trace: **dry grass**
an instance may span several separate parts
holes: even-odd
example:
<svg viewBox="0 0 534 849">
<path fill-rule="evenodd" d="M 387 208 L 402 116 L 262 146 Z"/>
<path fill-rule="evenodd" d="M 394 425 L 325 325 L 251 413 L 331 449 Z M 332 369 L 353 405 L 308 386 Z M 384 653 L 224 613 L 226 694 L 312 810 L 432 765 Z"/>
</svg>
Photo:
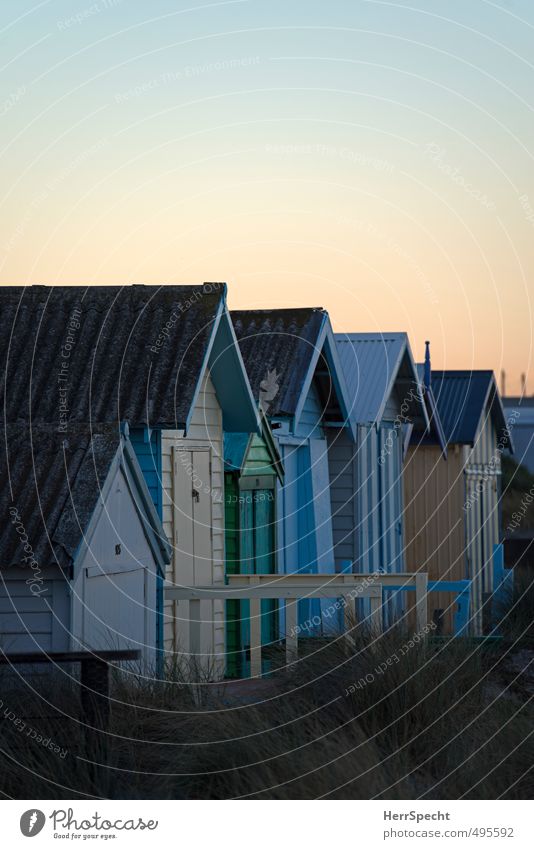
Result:
<svg viewBox="0 0 534 849">
<path fill-rule="evenodd" d="M 20 733 L 0 708 L 1 790 L 4 795 L 19 798 L 74 798 L 86 795 L 107 798 L 233 798 L 237 797 L 306 799 L 327 796 L 331 798 L 497 798 L 531 798 L 534 789 L 531 768 L 534 762 L 533 709 L 501 695 L 492 704 L 488 692 L 488 672 L 495 658 L 459 641 L 419 644 L 392 661 L 408 638 L 399 630 L 373 642 L 355 630 L 349 651 L 345 640 L 324 646 L 298 663 L 290 676 L 280 674 L 257 689 L 257 703 L 247 704 L 252 697 L 246 687 L 203 681 L 191 686 L 180 667 L 169 668 L 166 680 L 150 682 L 122 672 L 115 682 L 112 715 L 107 733 L 80 724 L 77 688 L 54 686 L 55 702 L 71 719 L 52 709 L 43 717 L 42 703 L 27 693 L 9 694 L 9 708 L 27 720 L 41 734 L 69 750 L 65 759 Z"/>
</svg>

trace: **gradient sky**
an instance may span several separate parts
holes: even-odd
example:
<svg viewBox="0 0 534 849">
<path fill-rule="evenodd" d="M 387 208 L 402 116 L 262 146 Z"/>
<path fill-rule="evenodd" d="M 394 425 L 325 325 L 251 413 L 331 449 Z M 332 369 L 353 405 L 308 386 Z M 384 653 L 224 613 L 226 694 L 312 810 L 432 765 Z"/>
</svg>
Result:
<svg viewBox="0 0 534 849">
<path fill-rule="evenodd" d="M 221 3 L 120 0 L 4 0 L 0 5 L 0 284 L 87 284 L 228 282 L 230 307 L 323 306 L 329 310 L 336 331 L 408 330 L 417 360 L 430 338 L 435 367 L 507 369 L 507 393 L 519 392 L 519 374 L 526 371 L 528 393 L 534 393 L 532 342 L 534 234 L 534 5 L 533 1 L 422 0 L 418 2 L 249 0 Z"/>
</svg>

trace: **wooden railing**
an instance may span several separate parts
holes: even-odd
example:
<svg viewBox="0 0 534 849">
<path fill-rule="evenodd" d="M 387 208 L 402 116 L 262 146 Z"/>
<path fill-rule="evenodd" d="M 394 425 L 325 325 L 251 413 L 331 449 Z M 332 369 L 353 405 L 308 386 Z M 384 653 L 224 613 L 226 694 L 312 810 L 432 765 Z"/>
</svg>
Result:
<svg viewBox="0 0 534 849">
<path fill-rule="evenodd" d="M 246 600 L 250 601 L 250 668 L 252 677 L 261 677 L 262 663 L 261 624 L 261 601 L 265 599 L 285 600 L 285 643 L 287 664 L 294 662 L 298 656 L 298 640 L 297 603 L 299 599 L 318 598 L 328 599 L 343 598 L 345 623 L 348 627 L 355 614 L 355 600 L 366 598 L 370 599 L 370 626 L 377 632 L 382 631 L 382 593 L 384 589 L 409 588 L 415 591 L 416 628 L 423 636 L 427 622 L 427 599 L 428 573 L 385 573 L 291 574 L 248 575 L 228 575 L 226 584 L 205 586 L 181 586 L 168 583 L 164 586 L 166 600 L 189 602 L 189 648 L 191 655 L 200 653 L 200 631 L 201 625 L 200 600 L 231 599 Z"/>
<path fill-rule="evenodd" d="M 62 652 L 52 652 L 6 653 L 0 649 L 0 665 L 37 664 L 80 664 L 80 679 L 81 705 L 85 721 L 90 725 L 100 724 L 106 725 L 109 717 L 110 699 L 109 663 L 114 662 L 137 661 L 141 658 L 141 650 L 70 651 Z"/>
</svg>

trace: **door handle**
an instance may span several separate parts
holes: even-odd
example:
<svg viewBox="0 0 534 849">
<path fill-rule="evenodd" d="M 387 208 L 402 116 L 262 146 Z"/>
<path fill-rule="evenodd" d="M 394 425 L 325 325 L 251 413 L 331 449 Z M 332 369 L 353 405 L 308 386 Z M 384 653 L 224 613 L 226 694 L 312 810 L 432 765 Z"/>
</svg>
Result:
<svg viewBox="0 0 534 849">
<path fill-rule="evenodd" d="M 192 499 L 198 503 L 199 503 L 200 497 L 199 491 L 195 489 L 193 489 L 192 492 Z"/>
</svg>

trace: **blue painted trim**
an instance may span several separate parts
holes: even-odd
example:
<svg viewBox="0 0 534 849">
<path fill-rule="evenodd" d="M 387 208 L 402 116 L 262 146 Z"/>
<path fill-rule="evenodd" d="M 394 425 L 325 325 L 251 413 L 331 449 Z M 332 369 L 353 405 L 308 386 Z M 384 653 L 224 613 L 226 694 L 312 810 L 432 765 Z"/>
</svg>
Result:
<svg viewBox="0 0 534 849">
<path fill-rule="evenodd" d="M 198 400 L 198 396 L 202 385 L 215 339 L 216 333 L 220 323 L 222 313 L 225 309 L 225 301 L 224 296 L 221 299 L 214 321 L 209 342 L 205 352 L 203 361 L 189 411 L 186 419 L 184 432 L 186 436 L 191 423 L 192 417 Z"/>
<path fill-rule="evenodd" d="M 137 508 L 141 507 L 144 514 L 143 528 L 148 541 L 154 554 L 156 562 L 161 573 L 165 576 L 165 566 L 172 560 L 172 548 L 168 541 L 156 508 L 130 440 L 125 440 L 122 447 L 122 464 L 126 474 L 126 479 L 131 486 L 131 475 L 141 502 L 135 501 Z"/>
<path fill-rule="evenodd" d="M 301 394 L 293 417 L 292 428 L 293 432 L 297 431 L 319 358 L 323 351 L 330 367 L 334 386 L 346 424 L 354 442 L 356 442 L 356 424 L 349 415 L 348 390 L 346 386 L 341 364 L 338 358 L 336 345 L 328 314 L 324 312 L 320 331 L 316 340 L 314 353 L 305 378 L 303 382 Z"/>
<path fill-rule="evenodd" d="M 454 636 L 465 636 L 468 632 L 471 589 L 471 580 L 447 581 L 437 581 L 428 581 L 428 592 L 456 592 L 457 594 L 455 601 L 458 606 L 454 616 Z M 387 592 L 415 592 L 415 586 L 398 586 L 387 587 Z"/>
<path fill-rule="evenodd" d="M 457 607 L 454 616 L 454 637 L 467 636 L 469 621 L 469 607 L 471 599 L 471 581 L 428 581 L 428 592 L 448 592 L 457 593 L 456 600 Z M 396 587 L 387 587 L 387 592 L 415 592 L 415 587 L 394 586 Z"/>
<path fill-rule="evenodd" d="M 237 339 L 227 308 L 226 286 L 214 320 L 209 342 L 207 346 L 185 425 L 185 435 L 187 435 L 198 399 L 199 393 L 206 375 L 206 371 L 210 369 L 217 396 L 222 409 L 224 429 L 228 432 L 254 432 L 261 436 L 261 424 L 259 411 L 254 399 Z M 235 390 L 229 392 L 230 381 L 235 381 Z"/>
<path fill-rule="evenodd" d="M 327 351 L 327 359 L 329 362 L 334 386 L 344 419 L 344 425 L 349 431 L 352 437 L 353 442 L 357 442 L 357 423 L 353 421 L 350 414 L 349 393 L 345 380 L 343 369 L 340 362 L 334 335 L 329 319 L 326 330 L 324 346 Z"/>
<path fill-rule="evenodd" d="M 135 454 L 153 503 L 160 521 L 162 520 L 163 503 L 161 430 L 145 427 L 130 428 L 130 443 Z M 156 582 L 156 630 L 157 674 L 161 678 L 163 674 L 164 646 L 164 575 L 160 568 L 157 573 Z M 148 451 L 146 445 L 150 446 Z"/>
<path fill-rule="evenodd" d="M 492 602 L 493 606 L 498 618 L 499 608 L 504 607 L 508 598 L 511 597 L 513 590 L 514 574 L 513 569 L 506 569 L 504 565 L 504 547 L 502 543 L 494 544 L 493 559 L 493 593 Z M 496 628 L 498 634 L 498 622 Z"/>
</svg>

